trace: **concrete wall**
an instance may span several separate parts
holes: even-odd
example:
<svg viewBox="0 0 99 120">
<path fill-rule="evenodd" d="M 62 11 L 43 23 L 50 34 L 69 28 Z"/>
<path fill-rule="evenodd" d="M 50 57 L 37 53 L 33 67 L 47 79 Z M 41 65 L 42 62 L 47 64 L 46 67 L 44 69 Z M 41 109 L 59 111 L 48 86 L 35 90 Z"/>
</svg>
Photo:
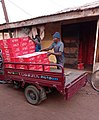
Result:
<svg viewBox="0 0 99 120">
<path fill-rule="evenodd" d="M 0 33 L 0 40 L 4 39 L 3 38 L 2 33 Z"/>
<path fill-rule="evenodd" d="M 60 32 L 61 34 L 61 26 L 59 22 L 57 23 L 50 23 L 45 25 L 45 36 L 41 43 L 42 44 L 42 48 L 46 48 L 50 46 L 52 44 L 53 40 L 53 34 L 56 32 Z M 55 56 L 52 55 L 49 57 L 51 62 L 56 62 L 56 60 Z"/>
</svg>

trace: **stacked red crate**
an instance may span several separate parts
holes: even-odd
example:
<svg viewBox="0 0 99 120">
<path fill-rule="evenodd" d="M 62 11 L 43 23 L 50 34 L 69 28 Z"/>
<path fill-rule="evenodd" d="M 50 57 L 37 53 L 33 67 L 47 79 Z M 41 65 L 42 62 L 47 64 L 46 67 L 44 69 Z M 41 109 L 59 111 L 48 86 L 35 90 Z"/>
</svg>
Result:
<svg viewBox="0 0 99 120">
<path fill-rule="evenodd" d="M 11 48 L 3 48 L 2 51 L 3 56 L 5 59 L 8 55 L 10 58 L 19 56 L 21 53 L 20 49 L 18 48 L 14 49 L 16 48 L 13 48 L 13 52 Z"/>
<path fill-rule="evenodd" d="M 25 55 L 19 56 L 13 59 L 15 59 L 15 62 L 21 62 L 19 63 L 23 62 L 27 62 L 29 63 L 33 62 L 31 63 L 36 63 L 36 60 L 37 58 L 30 55 L 31 54 L 27 54 Z M 17 65 L 17 69 L 28 69 L 26 65 Z M 36 66 L 32 66 L 34 67 L 35 70 L 36 68 Z"/>
<path fill-rule="evenodd" d="M 29 48 L 28 46 L 29 53 L 34 53 L 35 51 L 35 44 L 30 38 L 29 40 L 29 46 L 28 44 Z"/>
<path fill-rule="evenodd" d="M 47 52 L 37 52 L 37 58 L 36 62 L 40 64 L 50 64 L 50 62 L 47 55 Z M 36 69 L 40 71 L 42 71 L 43 70 L 42 65 L 37 65 L 37 68 Z M 46 71 L 50 71 L 50 66 L 44 66 L 44 70 Z"/>
<path fill-rule="evenodd" d="M 12 38 L 14 39 L 9 39 L 5 40 L 7 39 L 3 40 L 0 40 L 0 46 L 2 50 L 2 52 L 3 58 L 5 62 L 13 62 L 12 59 L 14 57 L 21 55 L 21 52 L 19 46 L 20 46 L 19 43 L 19 39 L 17 38 Z M 14 66 L 10 64 L 9 66 L 7 63 L 6 67 L 8 67 L 12 68 Z"/>
<path fill-rule="evenodd" d="M 29 53 L 29 49 L 28 51 L 29 45 L 29 38 L 27 37 L 18 38 L 20 39 L 20 51 L 23 53 L 20 55 L 24 55 Z"/>
<path fill-rule="evenodd" d="M 19 47 L 19 39 L 15 39 L 17 38 L 13 39 L 1 40 L 0 41 L 0 47 L 1 47 L 4 59 L 8 57 L 11 58 L 11 57 L 15 57 L 21 55 L 21 53 Z"/>
<path fill-rule="evenodd" d="M 37 63 L 44 64 L 50 64 L 50 62 L 47 55 L 47 52 L 38 52 L 39 56 L 39 59 L 36 60 L 38 60 Z M 45 66 L 44 69 L 45 71 L 49 71 L 50 69 L 50 67 L 49 66 Z M 42 66 L 40 65 L 39 64 L 37 69 L 42 70 Z"/>
<path fill-rule="evenodd" d="M 50 63 L 48 57 L 47 56 L 47 52 L 36 52 L 34 53 L 25 55 L 19 56 L 16 58 L 15 59 L 16 62 L 26 62 L 36 64 L 34 63 L 39 64 L 49 64 Z M 43 70 L 42 65 L 30 65 L 29 68 L 29 70 L 37 70 L 42 71 Z M 20 69 L 28 69 L 26 65 L 17 65 L 17 68 Z M 49 71 L 50 69 L 50 67 L 49 66 L 45 66 L 44 69 L 45 71 Z"/>
<path fill-rule="evenodd" d="M 3 57 L 6 62 L 10 62 L 8 59 L 8 61 L 5 59 L 9 58 L 9 59 L 13 57 L 17 57 L 17 56 L 26 54 L 35 52 L 35 46 L 34 42 L 27 37 L 23 37 L 21 38 L 14 38 L 2 40 L 0 40 L 0 48 L 1 48 L 3 53 Z M 30 41 L 32 42 L 29 42 Z"/>
<path fill-rule="evenodd" d="M 29 54 L 30 53 L 34 53 L 35 51 L 35 43 L 28 37 L 23 37 L 21 38 L 20 39 L 20 50 L 22 51 L 22 55 Z"/>
<path fill-rule="evenodd" d="M 36 64 L 34 63 L 45 64 L 49 64 L 49 60 L 47 56 L 47 52 L 35 52 L 35 43 L 28 37 L 24 37 L 20 38 L 13 38 L 5 40 L 0 40 L 0 48 L 2 49 L 3 57 L 5 62 L 21 62 L 19 63 L 24 62 L 32 63 Z M 30 65 L 29 68 L 30 70 L 41 70 L 43 69 L 42 66 L 43 65 Z M 17 65 L 17 68 L 20 69 L 28 69 L 28 67 L 25 65 Z M 14 68 L 14 66 L 10 64 L 8 64 L 4 67 L 10 68 Z M 49 66 L 45 66 L 44 69 L 45 71 L 49 71 L 50 69 L 50 67 Z"/>
</svg>

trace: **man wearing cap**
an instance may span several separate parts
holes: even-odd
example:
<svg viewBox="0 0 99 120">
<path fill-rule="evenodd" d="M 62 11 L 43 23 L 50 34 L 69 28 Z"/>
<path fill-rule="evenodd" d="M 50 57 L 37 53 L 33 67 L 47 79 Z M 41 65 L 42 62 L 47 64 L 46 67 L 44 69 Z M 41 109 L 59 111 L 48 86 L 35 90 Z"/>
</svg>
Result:
<svg viewBox="0 0 99 120">
<path fill-rule="evenodd" d="M 48 52 L 48 55 L 55 55 L 57 60 L 57 64 L 59 64 L 63 66 L 64 66 L 64 45 L 62 41 L 61 42 L 61 37 L 59 32 L 56 32 L 53 36 L 53 42 L 50 47 L 40 50 L 42 51 L 46 51 L 54 49 L 54 52 Z"/>
</svg>

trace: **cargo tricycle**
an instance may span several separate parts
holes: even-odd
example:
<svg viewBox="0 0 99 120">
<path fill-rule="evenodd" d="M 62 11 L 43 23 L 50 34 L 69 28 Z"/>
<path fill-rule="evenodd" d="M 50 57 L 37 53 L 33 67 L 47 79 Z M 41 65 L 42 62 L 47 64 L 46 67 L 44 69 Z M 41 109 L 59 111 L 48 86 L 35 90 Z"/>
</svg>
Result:
<svg viewBox="0 0 99 120">
<path fill-rule="evenodd" d="M 39 103 L 47 98 L 47 93 L 52 92 L 50 91 L 56 89 L 59 93 L 63 95 L 66 100 L 70 98 L 80 89 L 84 86 L 85 86 L 87 81 L 87 75 L 89 74 L 84 71 L 76 70 L 70 70 L 66 69 L 66 71 L 61 65 L 55 64 L 39 64 L 27 63 L 9 62 L 3 62 L 0 69 L 0 80 L 6 81 L 4 83 L 12 84 L 18 88 L 20 87 L 24 88 L 25 92 L 24 91 L 26 99 L 30 104 L 36 105 L 39 104 Z M 29 66 L 32 65 L 38 65 L 42 66 L 42 70 L 29 70 Z M 23 65 L 27 67 L 27 69 L 19 69 L 18 70 L 17 65 Z M 8 64 L 10 64 L 14 66 L 13 68 L 5 68 L 4 66 Z M 45 66 L 50 66 L 50 71 L 45 71 Z M 57 65 L 59 68 L 61 69 L 57 69 Z"/>
</svg>

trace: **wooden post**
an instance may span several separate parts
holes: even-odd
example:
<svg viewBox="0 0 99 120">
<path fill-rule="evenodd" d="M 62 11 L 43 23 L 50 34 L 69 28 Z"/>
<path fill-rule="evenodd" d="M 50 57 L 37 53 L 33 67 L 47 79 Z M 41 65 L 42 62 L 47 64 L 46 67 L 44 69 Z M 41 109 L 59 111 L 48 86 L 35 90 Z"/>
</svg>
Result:
<svg viewBox="0 0 99 120">
<path fill-rule="evenodd" d="M 2 32 L 2 36 L 4 40 L 4 32 Z"/>
<path fill-rule="evenodd" d="M 7 12 L 4 0 L 1 0 L 3 10 L 6 22 L 7 23 L 9 23 L 8 15 Z M 10 30 L 8 30 L 10 38 L 12 38 L 12 34 Z"/>
<path fill-rule="evenodd" d="M 99 35 L 98 37 L 99 33 L 99 20 L 98 18 L 97 25 L 96 34 L 95 47 L 94 55 L 93 68 L 93 73 L 96 69 L 96 56 L 98 43 L 98 39 Z"/>
</svg>

